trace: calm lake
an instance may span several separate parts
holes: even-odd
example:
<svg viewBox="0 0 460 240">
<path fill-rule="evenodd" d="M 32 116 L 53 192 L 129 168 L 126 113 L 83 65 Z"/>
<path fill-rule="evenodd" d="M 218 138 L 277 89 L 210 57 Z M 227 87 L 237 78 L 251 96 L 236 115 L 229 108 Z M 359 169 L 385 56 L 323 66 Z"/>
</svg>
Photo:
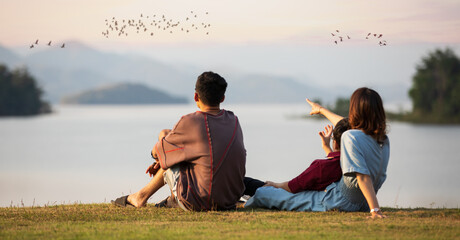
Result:
<svg viewBox="0 0 460 240">
<path fill-rule="evenodd" d="M 196 111 L 195 105 L 97 106 L 69 106 L 57 105 L 53 114 L 36 117 L 16 118 L 0 118 L 0 206 L 30 206 L 75 203 L 104 203 L 122 195 L 135 192 L 145 185 L 150 179 L 145 170 L 152 162 L 150 151 L 156 141 L 158 132 L 165 128 L 172 128 L 182 115 Z M 458 140 L 460 136 L 460 126 L 415 125 L 390 121 L 389 135 L 391 146 L 391 154 L 387 180 L 378 193 L 379 205 L 391 207 L 439 207 L 458 208 L 460 204 L 460 158 L 457 154 Z M 313 160 L 324 157 L 318 134 L 328 122 L 324 120 L 292 118 L 310 111 L 309 106 L 305 105 L 223 105 L 223 108 L 234 111 L 240 119 L 247 151 L 247 175 L 263 180 L 282 181 L 290 180 L 305 169 Z M 153 203 L 164 199 L 170 192 L 164 188 L 148 201 Z"/>
</svg>

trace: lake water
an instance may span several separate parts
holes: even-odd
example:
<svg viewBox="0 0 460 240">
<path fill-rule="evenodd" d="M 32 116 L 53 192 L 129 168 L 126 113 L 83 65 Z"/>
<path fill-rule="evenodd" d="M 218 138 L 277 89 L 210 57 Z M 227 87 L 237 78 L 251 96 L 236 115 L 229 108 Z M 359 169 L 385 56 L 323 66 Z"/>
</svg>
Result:
<svg viewBox="0 0 460 240">
<path fill-rule="evenodd" d="M 75 203 L 103 203 L 125 194 L 136 192 L 150 180 L 144 171 L 152 162 L 150 152 L 161 129 L 172 128 L 182 115 L 198 110 L 194 105 L 150 105 L 146 106 L 55 106 L 53 114 L 35 117 L 0 119 L 0 206 L 30 206 Z M 393 207 L 439 207 L 458 208 L 460 203 L 460 173 L 460 158 L 457 154 L 458 140 L 460 136 L 460 126 L 435 126 L 390 122 L 391 157 L 388 169 L 388 178 L 378 193 L 379 205 Z M 327 120 L 303 119 L 289 117 L 306 113 L 311 109 L 306 105 L 223 105 L 225 109 L 233 110 L 240 119 L 247 151 L 247 175 L 264 180 L 286 181 L 299 174 L 315 159 L 324 157 L 318 133 L 327 124 Z M 148 201 L 152 203 L 162 200 L 169 194 L 169 189 L 163 188 Z"/>
</svg>

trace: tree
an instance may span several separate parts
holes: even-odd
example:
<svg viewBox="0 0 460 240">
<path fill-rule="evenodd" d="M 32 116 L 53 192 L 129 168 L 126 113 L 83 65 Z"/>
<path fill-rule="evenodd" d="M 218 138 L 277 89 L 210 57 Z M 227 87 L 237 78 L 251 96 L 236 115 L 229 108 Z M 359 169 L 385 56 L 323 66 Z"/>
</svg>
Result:
<svg viewBox="0 0 460 240">
<path fill-rule="evenodd" d="M 447 48 L 443 51 L 438 49 L 423 58 L 421 62 L 417 67 L 417 71 L 413 78 L 413 85 L 408 94 L 412 100 L 413 108 L 412 118 L 417 121 L 443 123 L 460 123 L 460 60 L 451 49 Z"/>
<path fill-rule="evenodd" d="M 21 68 L 11 71 L 4 65 L 0 65 L 0 116 L 19 116 L 32 115 L 50 112 L 49 104 L 41 100 L 43 92 L 37 85 L 35 80 L 28 72 L 26 68 Z"/>
<path fill-rule="evenodd" d="M 338 97 L 340 98 L 337 98 L 334 106 L 329 108 L 335 113 L 339 115 L 344 117 L 348 117 L 349 113 L 349 111 L 350 99 L 348 98 Z"/>
</svg>

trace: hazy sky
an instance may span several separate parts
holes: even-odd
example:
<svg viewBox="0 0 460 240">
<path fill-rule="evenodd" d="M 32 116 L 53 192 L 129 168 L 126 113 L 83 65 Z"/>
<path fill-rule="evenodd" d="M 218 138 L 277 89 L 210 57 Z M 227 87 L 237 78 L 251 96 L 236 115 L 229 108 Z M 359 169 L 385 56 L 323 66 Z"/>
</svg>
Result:
<svg viewBox="0 0 460 240">
<path fill-rule="evenodd" d="M 383 33 L 385 38 L 393 44 L 413 42 L 460 43 L 460 0 L 391 0 L 381 1 L 359 0 L 339 0 L 321 1 L 299 0 L 274 0 L 262 1 L 240 0 L 196 0 L 192 1 L 164 0 L 143 0 L 139 1 L 115 0 L 0 0 L 0 43 L 8 46 L 27 45 L 39 38 L 45 41 L 52 40 L 56 42 L 72 39 L 82 40 L 92 44 L 112 43 L 114 41 L 128 44 L 145 43 L 153 44 L 168 43 L 237 43 L 260 42 L 295 42 L 305 44 L 323 44 L 332 42 L 330 33 L 337 29 L 354 37 L 356 44 L 365 44 L 362 40 L 368 32 Z M 140 35 L 121 38 L 106 39 L 100 34 L 105 28 L 104 20 L 112 17 L 138 19 L 141 13 L 145 15 L 162 14 L 168 18 L 180 20 L 187 16 L 192 10 L 213 25 L 209 34 L 172 34 L 158 32 L 155 37 Z M 210 12 L 205 17 L 205 12 Z"/>
<path fill-rule="evenodd" d="M 240 73 L 268 74 L 291 77 L 301 82 L 324 87 L 345 86 L 352 88 L 367 86 L 386 91 L 383 97 L 408 102 L 407 92 L 417 64 L 423 56 L 436 48 L 450 47 L 460 56 L 460 0 L 387 0 L 383 1 L 361 0 L 332 0 L 322 1 L 300 0 L 269 0 L 265 1 L 237 0 L 141 0 L 137 1 L 113 0 L 0 0 L 0 44 L 26 54 L 45 49 L 44 43 L 29 51 L 28 46 L 38 39 L 43 43 L 50 41 L 54 43 L 76 40 L 102 50 L 145 55 L 168 63 L 181 69 L 188 66 L 194 73 L 209 70 L 225 73 L 225 77 Z M 147 17 L 165 15 L 165 18 L 186 23 L 185 18 L 190 17 L 198 25 L 204 22 L 212 25 L 208 29 L 187 33 L 156 30 L 153 37 L 147 33 L 107 38 L 101 33 L 107 29 L 105 19 L 140 19 L 141 13 L 145 22 Z M 369 32 L 383 35 L 382 39 L 364 39 Z M 337 30 L 345 38 L 343 43 L 331 35 Z M 377 45 L 380 40 L 387 40 L 387 48 Z M 333 41 L 339 41 L 337 46 Z"/>
</svg>

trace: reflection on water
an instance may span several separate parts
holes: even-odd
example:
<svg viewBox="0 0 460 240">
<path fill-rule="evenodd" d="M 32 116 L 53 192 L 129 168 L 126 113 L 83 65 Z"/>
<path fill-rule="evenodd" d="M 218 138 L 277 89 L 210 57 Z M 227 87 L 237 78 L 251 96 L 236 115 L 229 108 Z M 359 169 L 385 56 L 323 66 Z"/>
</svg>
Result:
<svg viewBox="0 0 460 240">
<path fill-rule="evenodd" d="M 81 202 L 86 203 L 94 203 L 107 202 L 119 196 L 137 191 L 149 181 L 148 175 L 144 174 L 147 166 L 152 162 L 149 153 L 155 142 L 156 135 L 161 129 L 170 128 L 178 121 L 181 115 L 198 110 L 194 105 L 161 105 L 157 106 L 56 106 L 57 112 L 51 115 L 27 118 L 0 118 L 0 206 L 21 205 L 39 205 Z M 460 134 L 460 126 L 436 126 L 420 125 L 392 122 L 390 128 L 391 155 L 387 180 L 379 192 L 378 197 L 382 206 L 399 207 L 458 207 L 460 201 L 459 178 L 460 163 L 456 154 L 457 138 Z M 247 175 L 265 180 L 282 181 L 289 180 L 304 170 L 315 159 L 324 157 L 321 147 L 318 133 L 328 122 L 324 120 L 293 119 L 286 116 L 304 114 L 310 109 L 305 105 L 224 105 L 224 108 L 234 111 L 239 117 L 243 130 L 248 157 L 247 162 Z M 152 197 L 150 202 L 156 202 L 166 197 L 169 190 L 165 188 Z"/>
</svg>

